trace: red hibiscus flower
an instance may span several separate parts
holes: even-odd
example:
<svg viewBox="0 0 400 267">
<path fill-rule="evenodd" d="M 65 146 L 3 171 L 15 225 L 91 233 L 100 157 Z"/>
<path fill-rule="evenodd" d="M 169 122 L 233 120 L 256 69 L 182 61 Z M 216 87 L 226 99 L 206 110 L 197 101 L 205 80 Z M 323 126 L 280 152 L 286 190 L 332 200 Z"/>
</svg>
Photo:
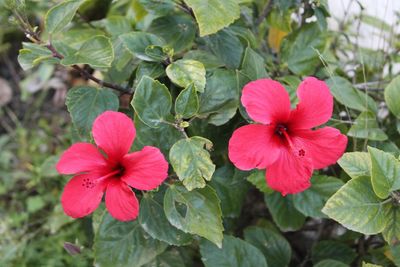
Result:
<svg viewBox="0 0 400 267">
<path fill-rule="evenodd" d="M 106 208 L 115 219 L 122 221 L 134 220 L 137 216 L 139 211 L 139 203 L 134 193 L 130 187 L 140 190 L 152 190 L 159 186 L 166 178 L 168 174 L 168 164 L 158 148 L 147 146 L 140 151 L 128 154 L 136 134 L 133 122 L 129 117 L 122 113 L 110 111 L 106 111 L 96 118 L 93 124 L 92 132 L 94 140 L 98 147 L 89 143 L 76 143 L 63 153 L 56 167 L 59 174 L 72 174 L 76 175 L 65 186 L 61 199 L 62 205 L 65 213 L 74 218 L 83 217 L 93 212 L 99 205 L 105 192 L 105 200 Z"/>
<path fill-rule="evenodd" d="M 257 80 L 249 83 L 243 89 L 241 101 L 250 117 L 258 123 L 244 126 L 235 130 L 229 142 L 229 157 L 235 166 L 241 170 L 260 169 L 266 169 L 266 181 L 271 188 L 280 192 L 284 195 L 301 192 L 310 186 L 310 178 L 314 169 L 321 169 L 336 162 L 344 152 L 347 144 L 347 137 L 334 128 L 330 127 L 325 127 L 314 130 L 310 129 L 323 124 L 330 119 L 333 109 L 333 98 L 328 87 L 324 82 L 312 77 L 307 77 L 299 86 L 297 93 L 299 101 L 295 109 L 291 109 L 289 95 L 283 86 L 278 82 L 268 79 Z"/>
</svg>

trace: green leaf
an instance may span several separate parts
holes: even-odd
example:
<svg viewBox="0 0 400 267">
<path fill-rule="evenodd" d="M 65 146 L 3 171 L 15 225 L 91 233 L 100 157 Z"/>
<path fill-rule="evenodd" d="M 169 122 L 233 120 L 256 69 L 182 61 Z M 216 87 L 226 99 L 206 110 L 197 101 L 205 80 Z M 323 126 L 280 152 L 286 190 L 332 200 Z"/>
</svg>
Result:
<svg viewBox="0 0 400 267">
<path fill-rule="evenodd" d="M 206 88 L 203 93 L 200 94 L 200 107 L 198 113 L 200 117 L 208 117 L 208 122 L 217 126 L 224 124 L 230 120 L 236 113 L 239 103 L 239 93 L 236 82 L 236 74 L 232 71 L 221 69 L 217 69 L 210 74 L 207 78 Z"/>
<path fill-rule="evenodd" d="M 303 226 L 306 217 L 301 213 L 295 209 L 293 202 L 293 195 L 288 195 L 284 197 L 278 192 L 271 193 L 273 194 L 264 195 L 264 199 L 274 221 L 277 225 L 282 231 L 295 231 L 299 229 Z"/>
<path fill-rule="evenodd" d="M 351 136 L 357 138 L 381 141 L 387 140 L 387 136 L 383 130 L 379 128 L 375 115 L 372 112 L 368 111 L 363 111 L 357 118 L 354 122 L 354 123 L 346 135 Z"/>
<path fill-rule="evenodd" d="M 341 180 L 333 177 L 322 175 L 316 175 L 311 178 L 311 187 L 303 192 L 293 195 L 293 201 L 295 208 L 305 215 L 316 218 L 322 218 L 327 217 L 321 211 L 327 201 L 343 184 Z"/>
<path fill-rule="evenodd" d="M 289 265 L 292 253 L 291 248 L 289 243 L 279 232 L 275 230 L 270 227 L 265 227 L 249 226 L 244 231 L 244 237 L 247 242 L 253 245 L 259 249 L 264 255 L 267 262 L 269 266 L 278 267 L 285 267 Z"/>
<path fill-rule="evenodd" d="M 366 234 L 375 234 L 379 233 L 384 229 L 386 224 L 384 215 L 386 214 L 389 207 L 380 200 L 375 194 L 372 188 L 371 182 L 369 177 L 360 177 L 352 179 L 348 182 L 329 199 L 322 211 L 327 215 L 341 224 L 348 229 Z"/>
<path fill-rule="evenodd" d="M 167 45 L 173 48 L 176 53 L 182 52 L 183 50 L 188 49 L 192 46 L 195 38 L 196 32 L 196 26 L 193 20 L 189 15 L 183 14 L 175 14 L 166 16 L 153 20 L 148 30 L 152 33 L 162 38 L 166 41 Z"/>
<path fill-rule="evenodd" d="M 140 209 L 139 220 L 140 224 L 145 231 L 153 238 L 158 240 L 163 241 L 171 245 L 180 246 L 190 244 L 192 240 L 191 235 L 185 233 L 171 225 L 167 219 L 164 212 L 162 205 L 148 195 L 147 195 L 142 198 L 140 205 Z"/>
<path fill-rule="evenodd" d="M 351 248 L 347 245 L 343 243 L 337 241 L 331 240 L 325 240 L 319 242 L 313 246 L 312 251 L 312 260 L 314 264 L 326 259 L 330 259 L 339 261 L 347 264 L 351 264 L 357 256 L 357 253 Z"/>
<path fill-rule="evenodd" d="M 148 126 L 140 120 L 136 113 L 134 121 L 136 130 L 136 137 L 134 145 L 139 143 L 144 146 L 154 146 L 160 148 L 164 155 L 168 156 L 170 148 L 179 140 L 180 140 L 182 136 L 180 132 L 175 128 L 171 125 L 167 124 L 160 124 L 158 128 L 152 128 Z"/>
<path fill-rule="evenodd" d="M 175 112 L 183 118 L 187 119 L 193 117 L 197 112 L 199 108 L 199 100 L 195 88 L 193 84 L 190 84 L 188 87 L 181 91 L 177 98 L 176 97 L 175 106 Z"/>
<path fill-rule="evenodd" d="M 199 27 L 200 32 L 200 36 L 204 36 L 215 33 L 234 22 L 234 21 L 240 17 L 240 8 L 238 2 L 235 0 L 210 0 L 206 1 L 200 0 L 184 0 L 185 3 L 192 9 Z"/>
<path fill-rule="evenodd" d="M 266 180 L 266 178 L 265 171 L 257 170 L 255 170 L 251 175 L 247 177 L 247 180 L 254 185 L 257 189 L 266 194 L 269 194 L 275 192 L 267 185 Z"/>
<path fill-rule="evenodd" d="M 94 36 L 83 43 L 81 47 L 77 50 L 73 50 L 75 52 L 66 54 L 60 62 L 61 64 L 66 65 L 87 64 L 94 68 L 106 68 L 110 67 L 114 59 L 114 52 L 112 44 L 109 38 L 99 35 L 101 36 Z"/>
<path fill-rule="evenodd" d="M 107 110 L 117 110 L 119 106 L 119 99 L 111 90 L 107 89 L 100 89 L 92 87 L 84 86 L 75 87 L 68 91 L 66 102 L 67 107 L 72 119 L 72 121 L 77 129 L 79 134 L 84 137 L 88 136 L 91 131 L 92 125 L 95 118 L 102 113 Z"/>
<path fill-rule="evenodd" d="M 393 245 L 397 244 L 400 240 L 400 207 L 395 204 L 396 205 L 390 205 L 390 207 L 384 217 L 385 217 L 386 221 L 386 225 L 382 233 L 383 236 L 385 240 L 389 245 Z"/>
<path fill-rule="evenodd" d="M 164 199 L 164 210 L 169 222 L 177 228 L 187 233 L 195 234 L 204 237 L 220 247 L 222 246 L 223 233 L 222 214 L 220 206 L 220 202 L 215 191 L 211 187 L 207 186 L 201 189 L 197 189 L 189 192 L 183 186 L 171 185 L 166 192 Z"/>
<path fill-rule="evenodd" d="M 163 66 L 159 63 L 149 62 L 141 62 L 141 64 L 140 62 L 136 71 L 136 77 L 135 82 L 139 83 L 143 76 L 148 76 L 151 78 L 156 79 L 166 74 L 165 73 Z"/>
<path fill-rule="evenodd" d="M 210 52 L 201 50 L 191 50 L 184 55 L 184 59 L 189 59 L 196 60 L 202 62 L 202 63 L 207 70 L 212 69 L 213 69 L 224 66 L 223 62 L 222 62 L 214 55 Z"/>
<path fill-rule="evenodd" d="M 176 3 L 172 0 L 138 0 L 138 1 L 142 7 L 143 6 L 149 13 L 160 15 L 164 15 L 170 13 L 174 10 Z M 137 1 L 133 2 L 134 3 Z"/>
<path fill-rule="evenodd" d="M 265 64 L 264 59 L 249 46 L 249 47 L 246 48 L 241 66 L 241 72 L 245 75 L 251 80 L 255 80 L 268 77 L 268 75 L 265 68 Z"/>
<path fill-rule="evenodd" d="M 151 262 L 143 266 L 144 267 L 187 267 L 183 261 L 178 251 L 176 250 L 171 250 L 163 253 L 159 255 Z"/>
<path fill-rule="evenodd" d="M 366 152 L 348 152 L 343 155 L 338 161 L 338 163 L 341 167 L 351 178 L 355 178 L 363 176 L 370 176 L 371 162 L 370 155 Z"/>
<path fill-rule="evenodd" d="M 216 170 L 212 178 L 210 185 L 215 189 L 218 196 L 221 201 L 221 206 L 224 219 L 225 218 L 235 218 L 239 217 L 249 188 L 249 185 L 244 178 L 246 173 L 233 168 L 231 165 L 226 165 Z"/>
<path fill-rule="evenodd" d="M 242 44 L 237 36 L 231 31 L 225 28 L 224 30 L 205 38 L 206 44 L 216 57 L 221 61 L 229 68 L 234 69 L 238 69 L 242 60 L 242 56 L 244 49 Z"/>
<path fill-rule="evenodd" d="M 320 63 L 319 57 L 317 51 L 321 53 L 324 51 L 327 39 L 327 34 L 321 31 L 317 23 L 309 23 L 293 32 L 282 41 L 281 50 L 282 59 L 287 63 L 288 69 L 297 75 L 308 75 L 313 74 L 316 68 Z"/>
<path fill-rule="evenodd" d="M 202 63 L 198 61 L 185 59 L 180 60 L 176 61 L 169 65 L 166 69 L 166 73 L 170 80 L 175 84 L 182 87 L 186 87 L 193 83 L 195 88 L 199 92 L 204 92 L 206 81 L 206 71 Z"/>
<path fill-rule="evenodd" d="M 108 33 L 112 36 L 118 36 L 122 34 L 130 32 L 132 28 L 130 21 L 127 17 L 118 15 L 111 15 L 113 16 L 108 16 L 104 21 L 104 26 Z"/>
<path fill-rule="evenodd" d="M 51 34 L 57 33 L 64 29 L 72 20 L 74 16 L 82 2 L 83 1 L 77 0 L 71 0 L 69 1 L 65 1 L 51 8 L 47 13 L 45 17 L 45 28 L 48 33 Z"/>
<path fill-rule="evenodd" d="M 155 257 L 163 252 L 167 248 L 167 244 L 149 237 L 140 226 L 137 220 L 128 222 L 123 222 L 113 219 L 108 213 L 104 215 L 94 241 L 94 249 L 95 263 L 100 266 L 113 266 L 117 267 L 132 266 L 141 266 L 152 261 Z"/>
<path fill-rule="evenodd" d="M 25 42 L 24 42 L 22 43 L 23 47 L 19 52 L 18 59 L 18 61 L 22 69 L 26 71 L 27 70 L 32 68 L 43 62 L 54 64 L 60 61 L 52 56 L 52 52 L 50 51 L 45 47 L 37 44 Z"/>
<path fill-rule="evenodd" d="M 314 265 L 314 267 L 349 267 L 349 265 L 344 263 L 340 261 L 330 259 L 326 259 L 326 260 L 321 261 Z"/>
<path fill-rule="evenodd" d="M 146 53 L 146 48 L 150 46 L 165 46 L 165 41 L 154 34 L 142 32 L 131 32 L 121 35 L 119 38 L 121 39 L 125 46 L 133 55 L 142 60 L 149 61 L 159 61 L 149 56 Z"/>
<path fill-rule="evenodd" d="M 243 240 L 225 234 L 223 243 L 222 248 L 219 249 L 209 242 L 204 240 L 200 244 L 200 248 L 201 258 L 205 266 L 206 267 L 268 267 L 267 263 L 262 253 L 257 248 Z"/>
<path fill-rule="evenodd" d="M 384 91 L 384 93 L 385 101 L 390 111 L 398 118 L 400 118 L 400 76 L 398 76 L 392 80 L 386 87 Z"/>
<path fill-rule="evenodd" d="M 189 138 L 183 139 L 174 144 L 171 149 L 169 155 L 170 162 L 180 180 L 183 181 L 183 185 L 190 191 L 196 188 L 202 188 L 206 186 L 205 180 L 210 181 L 215 170 L 215 166 L 211 160 L 209 152 L 204 147 L 208 148 L 212 146 L 211 141 L 201 137 L 196 136 Z"/>
<path fill-rule="evenodd" d="M 383 199 L 387 198 L 393 191 L 400 189 L 400 162 L 391 154 L 372 147 L 368 147 L 368 150 L 371 157 L 371 179 L 373 188 L 377 196 Z"/>
<path fill-rule="evenodd" d="M 356 110 L 363 111 L 376 111 L 376 105 L 374 100 L 370 96 L 366 95 L 366 92 L 362 92 L 354 88 L 348 80 L 338 76 L 334 76 L 325 81 L 326 82 L 336 100 L 345 106 Z"/>
<path fill-rule="evenodd" d="M 139 83 L 137 87 L 133 98 L 131 104 L 135 110 L 141 120 L 147 125 L 156 129 L 163 121 L 167 121 L 167 118 L 170 114 L 172 105 L 172 101 L 171 96 L 167 87 L 163 84 L 147 76 L 143 76 Z"/>
</svg>

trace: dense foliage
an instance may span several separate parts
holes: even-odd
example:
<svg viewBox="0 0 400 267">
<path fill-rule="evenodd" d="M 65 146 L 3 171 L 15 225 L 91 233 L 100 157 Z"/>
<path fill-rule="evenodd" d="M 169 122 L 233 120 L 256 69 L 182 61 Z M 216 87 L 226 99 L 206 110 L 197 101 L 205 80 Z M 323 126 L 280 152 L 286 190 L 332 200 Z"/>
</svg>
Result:
<svg viewBox="0 0 400 267">
<path fill-rule="evenodd" d="M 340 20 L 338 32 L 328 29 L 327 19 L 330 15 L 327 0 L 130 0 L 108 1 L 98 0 L 36 1 L 6 0 L 0 5 L 0 51 L 5 68 L 0 71 L 16 88 L 16 102 L 0 104 L 0 242 L 0 266 L 92 266 L 172 266 L 241 267 L 320 266 L 400 266 L 400 138 L 400 79 L 395 67 L 400 47 L 391 25 L 363 13 Z M 240 101 L 243 87 L 251 81 L 267 77 L 280 82 L 290 95 L 293 108 L 297 103 L 296 88 L 306 76 L 313 76 L 327 83 L 335 100 L 333 115 L 326 125 L 338 129 L 348 137 L 347 151 L 336 165 L 314 171 L 310 188 L 300 193 L 283 196 L 266 185 L 264 170 L 241 171 L 233 166 L 228 157 L 228 142 L 236 128 L 253 122 Z M 63 188 L 70 178 L 57 173 L 55 167 L 62 152 L 74 142 L 93 142 L 92 124 L 99 115 L 109 110 L 123 112 L 134 121 L 136 136 L 131 151 L 138 151 L 147 146 L 158 147 L 169 164 L 168 178 L 157 189 L 149 191 L 134 190 L 140 204 L 139 218 L 126 222 L 114 220 L 103 204 L 91 215 L 81 219 L 72 219 L 64 214 L 60 201 Z M 388 44 L 375 51 L 358 42 L 359 32 L 352 26 L 370 24 Z M 25 74 L 21 81 L 11 62 L 19 47 L 18 62 Z M 66 109 L 57 106 L 60 100 L 65 101 Z"/>
</svg>

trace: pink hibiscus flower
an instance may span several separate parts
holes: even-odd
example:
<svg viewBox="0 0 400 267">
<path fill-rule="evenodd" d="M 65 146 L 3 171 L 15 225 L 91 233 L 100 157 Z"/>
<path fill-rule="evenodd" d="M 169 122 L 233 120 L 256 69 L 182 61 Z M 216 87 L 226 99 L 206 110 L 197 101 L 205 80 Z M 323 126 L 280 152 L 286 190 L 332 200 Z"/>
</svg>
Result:
<svg viewBox="0 0 400 267">
<path fill-rule="evenodd" d="M 139 212 L 139 203 L 134 193 L 130 187 L 140 190 L 152 190 L 159 186 L 166 178 L 168 174 L 168 164 L 158 148 L 147 146 L 140 151 L 128 154 L 136 134 L 136 130 L 132 121 L 129 117 L 122 113 L 110 111 L 106 111 L 97 117 L 93 124 L 92 132 L 94 140 L 98 147 L 89 143 L 77 143 L 73 145 L 63 153 L 56 167 L 59 174 L 72 174 L 76 175 L 66 184 L 61 198 L 61 202 L 65 213 L 74 218 L 83 217 L 93 212 L 101 202 L 104 192 L 106 192 L 105 199 L 106 208 L 115 219 L 122 221 L 134 220 Z"/>
<path fill-rule="evenodd" d="M 333 107 L 333 98 L 328 87 L 324 82 L 312 77 L 307 77 L 299 86 L 297 93 L 299 103 L 296 108 L 291 110 L 289 95 L 285 89 L 280 83 L 270 79 L 261 79 L 248 83 L 243 89 L 241 101 L 250 117 L 258 123 L 244 126 L 235 130 L 229 142 L 229 158 L 236 167 L 242 170 L 259 169 L 266 169 L 266 181 L 271 188 L 280 192 L 284 195 L 298 193 L 310 187 L 310 178 L 314 169 L 321 169 L 336 162 L 344 152 L 347 144 L 347 137 L 334 128 L 330 127 L 325 127 L 314 130 L 310 129 L 327 122 L 332 115 Z"/>
</svg>

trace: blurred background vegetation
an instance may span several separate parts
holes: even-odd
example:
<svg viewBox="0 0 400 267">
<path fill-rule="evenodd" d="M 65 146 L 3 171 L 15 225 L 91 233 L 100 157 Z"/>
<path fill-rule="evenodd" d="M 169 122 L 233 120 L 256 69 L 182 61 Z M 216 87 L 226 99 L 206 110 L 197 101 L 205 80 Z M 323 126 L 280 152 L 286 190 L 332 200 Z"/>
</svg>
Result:
<svg viewBox="0 0 400 267">
<path fill-rule="evenodd" d="M 57 155 L 71 143 L 73 138 L 70 120 L 64 104 L 67 88 L 87 82 L 66 68 L 44 64 L 28 72 L 23 72 L 17 62 L 18 51 L 26 37 L 13 20 L 12 11 L 5 8 L 7 0 L 0 0 L 0 204 L 0 266 L 90 266 L 93 262 L 91 249 L 93 240 L 91 218 L 73 220 L 64 215 L 59 200 L 62 189 L 69 177 L 58 176 L 53 165 L 58 159 Z M 399 13 L 389 10 L 397 18 L 387 23 L 381 18 L 368 14 L 368 10 L 375 7 L 365 5 L 366 1 L 341 1 L 344 8 L 340 18 L 333 17 L 329 19 L 333 26 L 327 34 L 328 46 L 320 57 L 321 71 L 342 70 L 345 76 L 351 77 L 355 87 L 361 89 L 368 87 L 371 93 L 380 92 L 398 70 L 400 42 L 396 33 Z M 139 1 L 132 0 L 108 1 L 91 0 L 79 10 L 78 22 L 90 25 L 94 21 L 106 18 L 111 6 L 114 13 L 118 12 L 130 18 L 138 11 Z M 26 1 L 27 16 L 32 25 L 42 25 L 45 12 L 58 1 L 41 1 Z M 323 6 L 316 12 L 310 5 L 310 1 L 280 1 L 293 3 L 290 14 L 310 14 L 303 19 L 311 19 L 322 15 L 317 12 L 329 12 L 327 1 L 321 1 Z M 280 28 L 274 34 L 270 33 L 266 49 L 279 50 L 281 40 L 287 33 Z M 276 63 L 276 54 L 271 53 L 266 60 L 271 73 L 279 74 L 282 68 L 287 68 L 287 62 Z M 265 31 L 268 27 L 281 24 L 281 17 L 268 17 L 266 23 L 260 23 L 258 31 Z M 369 47 L 367 42 L 372 35 L 383 45 L 373 48 Z M 377 116 L 385 117 L 389 111 L 382 105 Z M 375 1 L 376 6 L 387 6 L 394 1 Z M 365 36 L 360 29 L 366 26 L 373 30 Z M 396 131 L 396 125 L 388 126 L 388 131 Z M 258 0 L 260 7 L 269 1 Z M 349 12 L 348 6 L 355 6 L 354 12 Z M 370 80 L 379 81 L 372 84 L 364 84 Z M 246 17 L 246 9 L 242 9 L 242 16 Z M 376 94 L 376 99 L 383 94 Z"/>
</svg>

